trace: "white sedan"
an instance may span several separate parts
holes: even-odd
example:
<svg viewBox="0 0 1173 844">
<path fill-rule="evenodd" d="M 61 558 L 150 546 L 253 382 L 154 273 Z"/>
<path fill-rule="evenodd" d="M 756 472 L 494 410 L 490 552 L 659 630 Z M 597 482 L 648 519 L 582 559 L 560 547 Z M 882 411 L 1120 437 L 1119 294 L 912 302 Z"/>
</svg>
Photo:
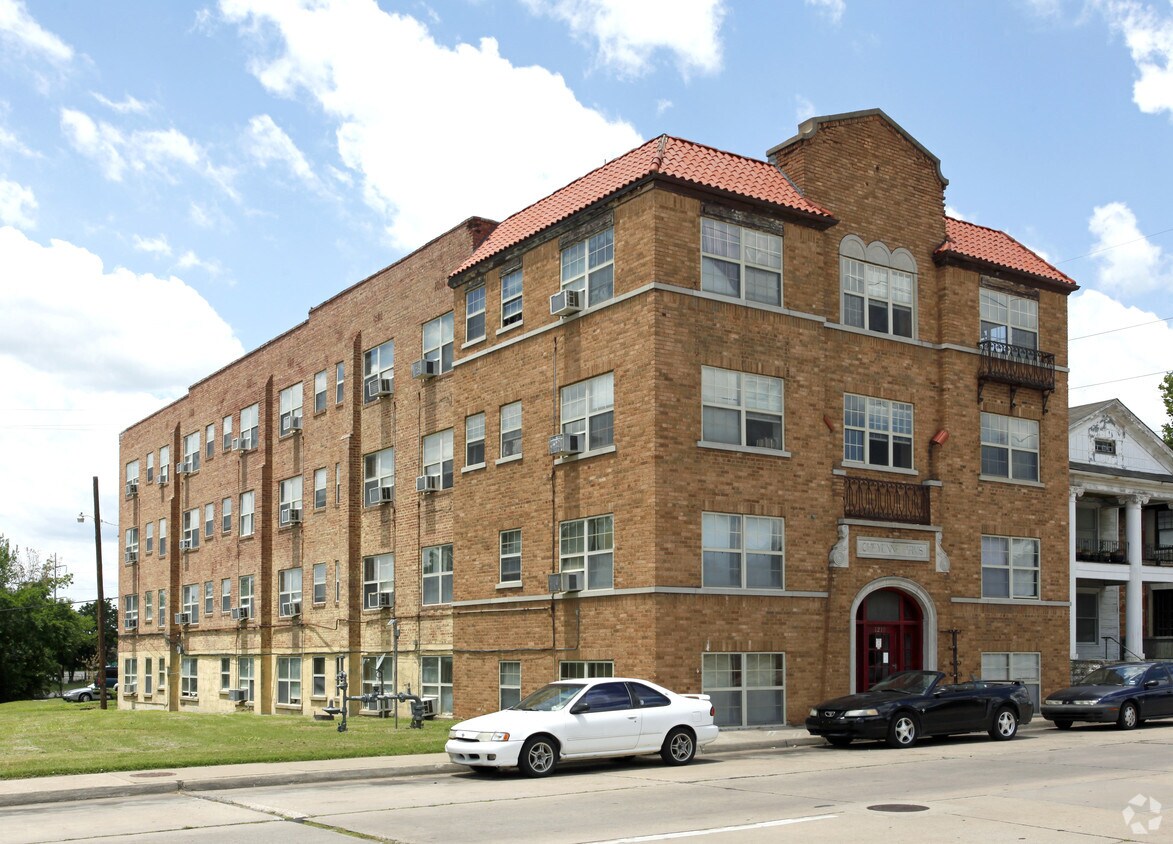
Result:
<svg viewBox="0 0 1173 844">
<path fill-rule="evenodd" d="M 658 753 L 668 765 L 685 765 L 693 759 L 695 751 L 717 739 L 719 729 L 714 723 L 715 710 L 708 695 L 681 695 L 644 680 L 620 678 L 556 681 L 536 691 L 511 708 L 458 723 L 450 730 L 445 749 L 453 763 L 469 766 L 475 773 L 517 765 L 526 776 L 540 777 L 552 773 L 560 760 L 622 757 Z"/>
</svg>

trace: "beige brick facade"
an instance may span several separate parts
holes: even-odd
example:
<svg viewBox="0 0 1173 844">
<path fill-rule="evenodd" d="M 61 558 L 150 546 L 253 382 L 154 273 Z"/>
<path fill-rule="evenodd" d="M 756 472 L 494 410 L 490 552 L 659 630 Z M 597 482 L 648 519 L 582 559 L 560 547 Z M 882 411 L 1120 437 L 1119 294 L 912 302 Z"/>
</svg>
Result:
<svg viewBox="0 0 1173 844">
<path fill-rule="evenodd" d="M 167 665 L 165 686 L 135 689 L 136 705 L 310 713 L 335 696 L 335 660 L 341 657 L 357 694 L 363 658 L 392 653 L 392 618 L 399 626 L 398 686 L 439 694 L 461 717 L 498 707 L 502 662 L 518 663 L 524 693 L 559 675 L 562 662 L 601 662 L 620 675 L 644 676 L 682 691 L 722 689 L 747 724 L 766 711 L 795 724 L 816 701 L 856 686 L 866 649 L 857 621 L 863 601 L 881 588 L 906 597 L 915 619 L 892 641 L 893 660 L 953 671 L 952 630 L 960 675 L 983 673 L 983 654 L 1037 655 L 1042 687 L 1062 685 L 1068 668 L 1066 297 L 1070 289 L 1012 270 L 938 257 L 945 233 L 943 181 L 936 159 L 883 115 L 861 113 L 828 120 L 774 151 L 774 162 L 835 220 L 816 220 L 727 192 L 655 177 L 613 195 L 450 278 L 493 227 L 475 218 L 311 311 L 307 321 L 191 388 L 187 396 L 122 433 L 122 464 L 170 446 L 171 483 L 145 483 L 120 508 L 121 529 L 168 521 L 167 557 L 145 552 L 121 569 L 120 596 L 139 595 L 139 628 L 120 637 L 120 658 Z M 979 398 L 980 291 L 983 283 L 1037 302 L 1039 348 L 1055 353 L 1055 392 L 1041 391 L 986 382 Z M 848 326 L 843 315 L 840 248 L 848 235 L 908 253 L 915 263 L 911 338 Z M 782 236 L 781 306 L 759 305 L 701 289 L 701 218 Z M 705 367 L 781 381 L 783 442 L 734 446 L 707 442 L 702 431 L 702 372 Z M 784 537 L 782 583 L 767 587 L 717 586 L 705 581 L 702 518 L 707 512 L 778 527 Z M 911 468 L 884 469 L 845 460 L 846 394 L 912 405 Z M 572 317 L 550 316 L 549 298 L 560 289 L 563 249 L 610 226 L 614 239 L 613 296 Z M 554 458 L 546 441 L 561 430 L 565 387 L 602 377 L 613 384 L 613 436 L 581 457 Z M 1015 482 L 982 476 L 981 413 L 1038 422 L 1038 481 Z M 1037 541 L 1037 595 L 1018 599 L 983 596 L 982 536 Z M 845 508 L 846 487 L 862 478 L 899 483 L 898 497 L 927 490 L 931 517 L 918 522 L 851 516 Z M 561 523 L 583 519 L 586 532 L 608 523 L 613 533 L 587 538 L 587 590 L 550 595 L 546 577 L 560 568 Z M 437 378 L 412 379 L 411 363 L 422 356 L 422 325 L 453 311 L 455 367 Z M 417 495 L 424 436 L 452 430 L 453 488 Z M 451 601 L 424 606 L 421 549 L 452 545 Z M 394 396 L 364 402 L 363 352 L 394 339 Z M 395 448 L 395 503 L 373 506 L 364 501 L 364 455 Z M 363 557 L 394 553 L 394 607 L 364 607 Z M 223 451 L 221 421 L 259 403 L 260 446 L 254 451 Z M 187 435 L 215 425 L 215 453 L 181 481 L 173 474 Z M 180 552 L 183 511 L 214 504 L 214 534 L 195 551 Z M 221 612 L 221 581 L 231 580 L 231 606 L 238 606 L 240 576 L 255 575 L 259 614 L 242 623 Z M 280 391 L 299 382 L 303 390 L 303 431 L 279 437 Z M 520 266 L 523 282 L 522 320 L 503 326 L 501 277 Z M 280 615 L 279 571 L 302 570 L 302 611 L 296 619 Z M 279 483 L 297 476 L 303 484 L 301 525 L 280 525 Z M 239 686 L 239 659 L 255 659 L 253 701 L 240 705 L 221 689 L 221 660 L 228 660 L 228 688 Z M 519 402 L 522 409 L 520 456 L 501 454 L 501 407 Z M 499 544 L 502 531 L 521 531 L 521 580 L 503 582 Z M 466 338 L 466 293 L 484 285 L 485 339 Z M 484 413 L 484 464 L 466 465 L 466 418 Z M 179 595 L 189 583 L 201 589 L 199 624 L 176 625 Z M 144 623 L 144 594 L 168 592 L 166 623 Z M 240 494 L 256 493 L 256 533 L 240 537 Z M 197 660 L 197 694 L 181 697 L 181 659 Z M 743 668 L 714 687 L 718 654 L 737 654 Z M 313 565 L 326 563 L 326 602 L 313 602 Z M 781 672 L 753 672 L 747 654 L 773 654 Z M 300 657 L 298 704 L 280 671 Z M 315 374 L 326 371 L 327 407 L 315 413 Z M 326 506 L 314 507 L 314 477 L 323 468 L 327 478 Z M 325 693 L 314 695 L 314 658 L 325 666 Z M 431 671 L 451 666 L 451 688 L 438 689 Z M 344 400 L 335 402 L 335 366 L 345 365 Z M 233 500 L 232 530 L 221 530 L 224 498 Z M 203 614 L 202 589 L 213 582 L 214 613 Z M 597 380 L 583 406 L 606 398 Z"/>
</svg>

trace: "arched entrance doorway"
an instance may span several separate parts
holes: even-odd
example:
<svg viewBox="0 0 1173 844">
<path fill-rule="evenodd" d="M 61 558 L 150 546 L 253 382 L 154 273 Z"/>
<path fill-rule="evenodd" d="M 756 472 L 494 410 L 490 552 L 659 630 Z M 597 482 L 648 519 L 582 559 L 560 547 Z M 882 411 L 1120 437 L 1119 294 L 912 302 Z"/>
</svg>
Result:
<svg viewBox="0 0 1173 844">
<path fill-rule="evenodd" d="M 893 588 L 884 588 L 869 593 L 859 605 L 855 618 L 856 638 L 855 690 L 862 692 L 894 672 L 923 668 L 923 613 L 917 601 L 906 592 Z"/>
</svg>

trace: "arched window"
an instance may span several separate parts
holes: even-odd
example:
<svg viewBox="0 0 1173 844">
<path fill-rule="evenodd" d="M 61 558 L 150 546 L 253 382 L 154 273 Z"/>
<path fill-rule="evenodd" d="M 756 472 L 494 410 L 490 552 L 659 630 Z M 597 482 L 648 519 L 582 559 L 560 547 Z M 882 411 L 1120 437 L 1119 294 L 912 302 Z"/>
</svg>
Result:
<svg viewBox="0 0 1173 844">
<path fill-rule="evenodd" d="M 867 245 L 856 235 L 848 235 L 841 241 L 840 252 L 841 278 L 841 323 L 879 333 L 910 338 L 914 336 L 917 277 L 916 263 L 909 251 L 900 247 L 892 252 L 883 244 L 877 241 Z"/>
</svg>

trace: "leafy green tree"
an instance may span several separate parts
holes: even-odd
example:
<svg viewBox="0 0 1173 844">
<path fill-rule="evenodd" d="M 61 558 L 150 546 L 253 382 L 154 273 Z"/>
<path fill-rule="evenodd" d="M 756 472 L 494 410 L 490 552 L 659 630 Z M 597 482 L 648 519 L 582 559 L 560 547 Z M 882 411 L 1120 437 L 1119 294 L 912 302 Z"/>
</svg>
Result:
<svg viewBox="0 0 1173 844">
<path fill-rule="evenodd" d="M 98 659 L 97 650 L 97 601 L 81 604 L 78 610 L 84 636 L 75 662 L 66 667 L 73 669 L 84 668 L 97 671 L 103 668 L 104 661 Z M 118 620 L 117 609 L 112 599 L 106 598 L 103 612 L 104 632 L 104 643 L 107 653 L 107 662 L 117 654 L 118 646 Z"/>
<path fill-rule="evenodd" d="M 1161 383 L 1160 389 L 1167 417 L 1171 420 L 1162 425 L 1162 436 L 1166 444 L 1173 448 L 1173 372 L 1167 372 Z"/>
</svg>

